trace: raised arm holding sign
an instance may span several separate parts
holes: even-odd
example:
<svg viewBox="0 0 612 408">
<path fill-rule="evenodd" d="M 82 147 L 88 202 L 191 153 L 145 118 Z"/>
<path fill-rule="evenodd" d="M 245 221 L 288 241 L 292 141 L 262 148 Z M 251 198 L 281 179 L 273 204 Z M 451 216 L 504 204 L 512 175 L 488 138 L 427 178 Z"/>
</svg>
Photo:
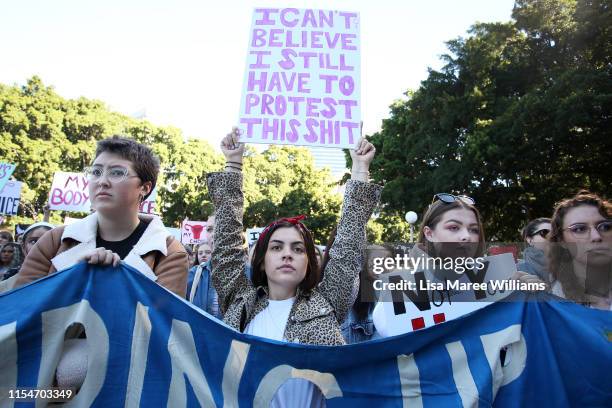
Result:
<svg viewBox="0 0 612 408">
<path fill-rule="evenodd" d="M 253 335 L 281 341 L 320 345 L 340 345 L 345 343 L 340 328 L 352 304 L 353 283 L 361 268 L 361 258 L 365 243 L 365 226 L 380 196 L 380 187 L 367 182 L 367 173 L 375 152 L 374 147 L 365 140 L 360 140 L 358 149 L 352 152 L 355 167 L 361 170 L 347 183 L 342 212 L 335 240 L 329 251 L 329 259 L 322 278 L 316 255 L 312 234 L 302 222 L 304 215 L 280 219 L 271 223 L 261 232 L 256 243 L 251 264 L 252 275 L 250 280 L 245 277 L 245 255 L 242 246 L 242 224 L 244 200 L 242 189 L 242 157 L 246 136 L 236 128 L 221 141 L 221 149 L 226 158 L 226 171 L 208 174 L 208 190 L 215 208 L 215 243 L 212 255 L 212 278 L 224 316 L 224 321 L 237 330 Z M 281 385 L 272 399 L 279 406 L 321 406 L 323 396 L 311 383 L 301 380 Z"/>
</svg>

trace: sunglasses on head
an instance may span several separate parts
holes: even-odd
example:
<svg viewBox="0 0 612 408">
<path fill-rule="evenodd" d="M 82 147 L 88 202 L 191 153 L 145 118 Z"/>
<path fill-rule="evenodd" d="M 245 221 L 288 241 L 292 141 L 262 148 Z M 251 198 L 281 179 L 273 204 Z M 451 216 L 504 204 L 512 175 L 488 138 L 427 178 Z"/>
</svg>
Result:
<svg viewBox="0 0 612 408">
<path fill-rule="evenodd" d="M 458 200 L 466 204 L 471 205 L 475 205 L 475 200 L 469 196 L 463 195 L 455 195 L 447 193 L 439 193 L 434 195 L 432 202 L 432 205 L 437 199 L 446 203 L 450 203 L 454 202 Z"/>
<path fill-rule="evenodd" d="M 537 235 L 541 236 L 543 238 L 547 238 L 550 231 L 549 229 L 543 229 L 536 231 L 532 234 L 531 233 L 531 237 L 533 237 Z"/>
</svg>

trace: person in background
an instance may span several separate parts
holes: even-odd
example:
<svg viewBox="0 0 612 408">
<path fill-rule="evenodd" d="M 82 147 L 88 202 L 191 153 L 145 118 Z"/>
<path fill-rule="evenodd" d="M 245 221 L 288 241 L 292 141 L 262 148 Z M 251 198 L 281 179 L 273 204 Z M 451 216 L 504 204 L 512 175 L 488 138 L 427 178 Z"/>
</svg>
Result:
<svg viewBox="0 0 612 408">
<path fill-rule="evenodd" d="M 587 191 L 580 191 L 576 196 L 563 200 L 556 205 L 551 223 L 549 258 L 549 269 L 553 277 L 552 294 L 586 306 L 612 311 L 612 202 Z"/>
<path fill-rule="evenodd" d="M 50 210 L 50 204 L 47 202 L 43 207 L 43 222 L 49 223 L 50 217 L 51 208 Z"/>
<path fill-rule="evenodd" d="M 538 218 L 529 222 L 522 230 L 522 238 L 528 245 L 523 252 L 523 258 L 517 264 L 517 269 L 537 276 L 542 280 L 546 282 L 550 282 L 550 278 L 548 270 L 548 264 L 546 252 L 548 244 L 547 238 L 551 228 L 550 218 Z"/>
<path fill-rule="evenodd" d="M 319 265 L 323 265 L 324 253 L 324 249 L 320 248 L 322 247 L 318 245 L 315 245 L 316 254 L 318 263 Z"/>
<path fill-rule="evenodd" d="M 475 201 L 471 197 L 446 193 L 439 193 L 434 195 L 432 202 L 424 214 L 417 242 L 410 251 L 410 257 L 414 259 L 431 257 L 440 258 L 475 258 L 485 256 L 485 241 L 483 223 L 479 212 L 475 205 Z M 426 280 L 433 282 L 444 282 L 448 280 L 457 280 L 461 276 L 452 269 L 446 269 L 434 266 L 417 272 L 423 272 Z M 380 300 L 373 310 L 373 318 L 376 329 L 383 338 L 389 336 L 389 329 L 383 309 L 383 305 Z M 508 279 L 516 279 L 525 283 L 539 283 L 540 279 L 525 272 L 518 271 Z M 412 330 L 407 324 L 406 333 Z"/>
<path fill-rule="evenodd" d="M 343 336 L 347 344 L 352 344 L 375 339 L 379 337 L 374 324 L 372 314 L 377 301 L 377 293 L 374 289 L 373 282 L 381 276 L 373 272 L 374 258 L 381 258 L 394 257 L 396 252 L 391 246 L 383 245 L 368 245 L 365 252 L 363 264 L 363 268 L 359 276 L 359 287 L 356 299 L 346 319 L 341 326 Z"/>
<path fill-rule="evenodd" d="M 212 247 L 213 245 L 214 247 L 215 221 L 215 214 L 213 211 L 208 217 L 206 223 L 206 231 L 207 239 Z"/>
<path fill-rule="evenodd" d="M 212 250 L 212 246 L 209 241 L 205 241 L 196 247 L 196 260 L 195 258 L 196 265 L 204 263 L 207 263 L 211 258 Z"/>
<path fill-rule="evenodd" d="M 3 245 L 10 242 L 14 242 L 13 236 L 9 231 L 3 230 L 1 231 L 0 232 L 0 245 Z"/>
<path fill-rule="evenodd" d="M 25 258 L 37 242 L 42 236 L 46 232 L 54 228 L 53 225 L 46 222 L 37 222 L 27 227 L 22 235 L 22 240 L 20 246 L 23 254 L 23 258 Z M 15 267 L 6 272 L 4 276 L 4 280 L 11 278 L 19 272 L 21 265 L 20 263 L 19 267 Z"/>
<path fill-rule="evenodd" d="M 219 306 L 218 295 L 211 281 L 211 264 L 210 259 L 212 251 L 212 246 L 208 241 L 204 241 L 197 247 L 196 256 L 196 260 L 197 264 L 189 270 L 187 288 L 187 300 L 196 306 L 218 319 L 222 321 L 222 315 Z"/>
<path fill-rule="evenodd" d="M 22 263 L 23 259 L 23 254 L 20 245 L 14 242 L 8 242 L 0 247 L 0 281 L 7 279 L 13 276 L 19 269 Z"/>
</svg>

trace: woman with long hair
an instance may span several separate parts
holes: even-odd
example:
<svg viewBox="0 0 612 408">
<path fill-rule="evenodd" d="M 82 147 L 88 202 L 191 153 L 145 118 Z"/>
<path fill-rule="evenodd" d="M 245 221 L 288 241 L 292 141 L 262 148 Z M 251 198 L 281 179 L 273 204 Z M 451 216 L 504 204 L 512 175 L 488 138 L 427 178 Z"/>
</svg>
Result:
<svg viewBox="0 0 612 408">
<path fill-rule="evenodd" d="M 587 191 L 580 191 L 576 196 L 563 200 L 556 205 L 551 223 L 549 261 L 549 268 L 553 278 L 552 293 L 563 298 L 591 307 L 610 310 L 612 302 L 611 290 L 612 278 L 612 202 Z"/>
<path fill-rule="evenodd" d="M 242 190 L 242 163 L 244 146 L 240 141 L 240 132 L 235 129 L 222 140 L 221 147 L 226 159 L 226 168 L 224 172 L 208 174 L 208 187 L 216 213 L 215 240 L 212 258 L 212 277 L 219 296 L 225 323 L 242 332 L 281 341 L 320 345 L 345 345 L 340 326 L 350 308 L 354 281 L 360 269 L 362 253 L 365 247 L 365 226 L 379 198 L 381 188 L 367 182 L 369 166 L 375 154 L 374 146 L 363 138 L 351 153 L 353 161 L 352 178 L 347 184 L 342 213 L 335 242 L 329 252 L 330 258 L 321 281 L 312 234 L 302 222 L 303 216 L 284 218 L 270 223 L 258 237 L 252 261 L 252 283 L 244 274 L 245 255 L 242 246 L 243 195 Z M 272 401 L 272 406 L 321 406 L 324 402 L 322 396 L 309 382 L 295 379 L 283 384 Z"/>
<path fill-rule="evenodd" d="M 22 263 L 23 259 L 23 254 L 20 245 L 14 242 L 8 242 L 1 246 L 0 247 L 0 281 L 12 277 L 19 269 Z"/>
<path fill-rule="evenodd" d="M 462 275 L 454 266 L 446 267 L 446 262 L 427 262 L 428 259 L 444 260 L 449 259 L 455 260 L 460 258 L 476 260 L 485 255 L 485 240 L 483 224 L 480 213 L 475 205 L 475 200 L 465 195 L 455 195 L 447 193 L 439 193 L 434 195 L 433 200 L 424 214 L 417 242 L 410 251 L 409 257 L 415 260 L 420 258 L 424 261 L 418 271 L 413 271 L 412 276 L 415 277 L 415 273 L 422 272 L 425 279 L 431 282 L 442 282 L 458 280 Z M 376 329 L 383 337 L 390 335 L 381 301 L 374 308 L 373 318 Z M 525 283 L 541 283 L 540 279 L 525 272 L 518 271 L 509 279 L 516 279 Z M 472 262 L 475 268 L 478 262 Z M 406 332 L 411 329 L 407 325 Z"/>
</svg>

